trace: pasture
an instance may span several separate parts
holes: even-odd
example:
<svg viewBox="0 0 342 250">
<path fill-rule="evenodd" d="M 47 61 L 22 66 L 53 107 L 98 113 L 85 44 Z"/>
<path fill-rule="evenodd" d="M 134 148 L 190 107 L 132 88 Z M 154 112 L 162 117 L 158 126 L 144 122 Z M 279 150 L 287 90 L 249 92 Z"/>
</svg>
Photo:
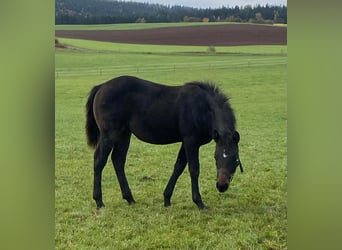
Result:
<svg viewBox="0 0 342 250">
<path fill-rule="evenodd" d="M 113 24 L 109 24 L 87 25 L 56 25 L 56 30 L 128 30 L 149 29 L 159 28 L 170 27 L 175 27 L 194 26 L 215 25 L 219 25 L 223 23 L 224 22 L 178 22 L 176 23 L 135 23 Z"/>
<path fill-rule="evenodd" d="M 87 25 L 56 25 L 55 28 L 57 30 L 130 30 L 149 29 L 169 27 L 174 27 L 195 26 L 207 26 L 227 24 L 232 24 L 243 25 L 247 24 L 256 25 L 264 25 L 268 26 L 270 25 L 262 24 L 245 23 L 223 22 L 178 22 L 176 23 L 135 23 L 113 24 L 109 24 Z M 273 26 L 280 26 L 287 27 L 287 24 L 273 24 Z"/>
<path fill-rule="evenodd" d="M 287 65 L 286 46 L 252 46 L 216 47 L 213 54 L 205 46 L 168 46 L 119 44 L 69 39 L 59 39 L 61 43 L 69 45 L 68 49 L 56 49 L 55 58 L 56 77 L 55 86 L 55 249 L 286 249 L 287 223 L 287 130 L 286 99 Z M 240 157 L 244 167 L 244 173 L 237 172 L 227 193 L 219 193 L 216 189 L 216 171 L 214 157 L 215 143 L 211 142 L 200 149 L 201 171 L 199 181 L 203 201 L 210 209 L 201 212 L 192 201 L 189 172 L 187 168 L 177 182 L 169 209 L 163 206 L 163 191 L 172 172 L 180 144 L 174 144 L 162 146 L 143 143 L 132 136 L 126 167 L 127 177 L 137 204 L 130 206 L 121 197 L 120 189 L 110 159 L 104 169 L 102 183 L 105 208 L 98 211 L 92 197 L 93 173 L 93 150 L 87 146 L 84 129 L 85 121 L 85 101 L 92 86 L 123 74 L 127 74 L 169 85 L 177 85 L 190 81 L 198 80 L 215 82 L 228 95 L 237 119 L 237 127 L 240 134 Z"/>
</svg>

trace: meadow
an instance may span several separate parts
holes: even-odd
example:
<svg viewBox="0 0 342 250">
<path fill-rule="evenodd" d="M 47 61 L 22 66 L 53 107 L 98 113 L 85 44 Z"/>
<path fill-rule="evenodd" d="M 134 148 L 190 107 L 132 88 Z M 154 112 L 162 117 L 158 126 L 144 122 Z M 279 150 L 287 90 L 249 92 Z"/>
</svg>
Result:
<svg viewBox="0 0 342 250">
<path fill-rule="evenodd" d="M 135 23 L 113 24 L 109 24 L 87 25 L 56 25 L 55 28 L 57 30 L 128 30 L 147 29 L 156 28 L 173 27 L 196 26 L 201 26 L 229 24 L 233 24 L 242 25 L 246 24 L 261 25 L 268 25 L 266 24 L 241 23 L 227 22 L 177 22 L 175 23 Z M 287 26 L 287 24 L 272 24 L 275 26 Z"/>
<path fill-rule="evenodd" d="M 87 25 L 56 25 L 55 28 L 57 30 L 127 30 L 148 29 L 154 28 L 173 27 L 196 26 L 209 25 L 217 25 L 224 24 L 224 22 L 178 22 L 176 23 L 135 23 L 113 24 L 109 24 Z"/>
<path fill-rule="evenodd" d="M 68 44 L 68 49 L 56 49 L 55 58 L 56 77 L 55 84 L 55 249 L 287 249 L 287 193 L 286 189 L 287 175 L 287 94 L 286 90 L 287 76 L 287 46 L 252 46 L 216 47 L 214 53 L 206 47 L 194 46 L 164 46 L 119 44 L 69 39 L 60 39 L 60 43 Z M 172 172 L 180 144 L 178 143 L 164 146 L 147 144 L 132 137 L 126 165 L 127 177 L 137 204 L 130 206 L 121 197 L 120 190 L 110 159 L 103 173 L 103 198 L 106 205 L 105 209 L 97 210 L 92 197 L 93 171 L 93 150 L 87 146 L 84 130 L 86 98 L 92 86 L 123 74 L 128 74 L 169 85 L 177 85 L 194 80 L 211 81 L 217 84 L 229 97 L 237 119 L 237 127 L 241 136 L 240 147 L 240 156 L 245 172 L 237 172 L 227 193 L 219 193 L 216 189 L 216 169 L 214 159 L 214 141 L 202 147 L 200 153 L 201 171 L 199 183 L 203 201 L 208 207 L 208 211 L 200 211 L 191 199 L 190 179 L 188 170 L 179 178 L 172 199 L 172 206 L 168 208 L 163 207 L 163 191 Z"/>
</svg>

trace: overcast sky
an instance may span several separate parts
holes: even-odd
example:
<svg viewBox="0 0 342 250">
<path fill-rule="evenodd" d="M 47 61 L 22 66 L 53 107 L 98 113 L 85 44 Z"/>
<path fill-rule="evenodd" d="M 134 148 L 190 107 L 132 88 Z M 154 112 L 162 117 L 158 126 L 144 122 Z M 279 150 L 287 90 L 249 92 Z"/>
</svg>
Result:
<svg viewBox="0 0 342 250">
<path fill-rule="evenodd" d="M 153 3 L 157 3 L 167 5 L 177 5 L 193 7 L 200 8 L 219 8 L 223 6 L 228 7 L 226 6 L 232 7 L 239 6 L 252 5 L 252 6 L 260 4 L 261 5 L 267 5 L 265 4 L 274 5 L 287 5 L 287 0 L 133 0 L 131 1 L 138 2 Z M 124 1 L 128 1 L 130 0 L 126 0 Z"/>
</svg>

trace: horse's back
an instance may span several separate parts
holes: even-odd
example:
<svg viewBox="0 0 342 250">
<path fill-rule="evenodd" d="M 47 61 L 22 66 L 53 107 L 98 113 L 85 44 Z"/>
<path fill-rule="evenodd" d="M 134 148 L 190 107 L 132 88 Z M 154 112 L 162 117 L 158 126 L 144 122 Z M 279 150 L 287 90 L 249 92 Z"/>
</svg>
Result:
<svg viewBox="0 0 342 250">
<path fill-rule="evenodd" d="M 178 124 L 178 109 L 177 100 L 179 96 L 179 87 L 173 87 L 164 85 L 129 76 L 122 76 L 113 79 L 103 84 L 96 97 L 94 111 L 99 127 L 104 129 L 113 128 L 119 130 L 128 129 L 139 138 L 144 141 L 157 144 L 164 144 L 179 141 L 180 139 Z"/>
<path fill-rule="evenodd" d="M 163 85 L 149 81 L 138 78 L 131 76 L 119 76 L 121 77 L 114 78 L 110 80 L 102 85 L 101 90 L 106 97 L 103 98 L 113 98 L 113 95 L 116 95 L 117 97 L 124 96 L 126 97 L 133 96 L 137 98 L 141 96 L 145 96 L 146 98 L 151 97 L 158 97 L 162 94 L 170 93 L 170 91 L 173 87 Z"/>
</svg>

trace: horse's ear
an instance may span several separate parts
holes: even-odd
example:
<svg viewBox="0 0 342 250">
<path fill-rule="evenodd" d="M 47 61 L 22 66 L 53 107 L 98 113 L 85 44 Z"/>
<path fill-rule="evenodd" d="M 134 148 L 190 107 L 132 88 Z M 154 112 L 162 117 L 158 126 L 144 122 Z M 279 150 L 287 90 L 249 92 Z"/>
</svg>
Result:
<svg viewBox="0 0 342 250">
<path fill-rule="evenodd" d="M 237 144 L 240 140 L 240 136 L 238 132 L 239 131 L 235 131 L 233 135 L 233 139 Z"/>
<path fill-rule="evenodd" d="M 212 134 L 212 138 L 216 141 L 218 140 L 219 136 L 219 135 L 216 129 L 214 129 Z"/>
</svg>

